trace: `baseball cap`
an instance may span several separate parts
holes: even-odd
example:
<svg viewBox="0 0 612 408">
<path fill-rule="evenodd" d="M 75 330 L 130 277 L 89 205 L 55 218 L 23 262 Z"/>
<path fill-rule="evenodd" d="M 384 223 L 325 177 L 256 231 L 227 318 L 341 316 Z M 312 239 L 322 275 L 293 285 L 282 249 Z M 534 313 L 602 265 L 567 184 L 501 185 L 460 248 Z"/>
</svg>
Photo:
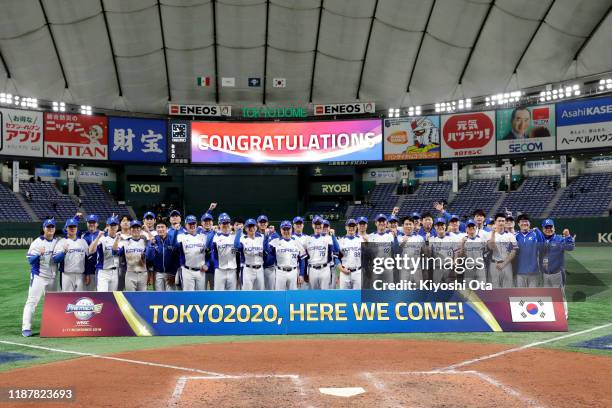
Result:
<svg viewBox="0 0 612 408">
<path fill-rule="evenodd" d="M 485 219 L 485 225 L 488 225 L 494 223 L 494 222 L 493 218 L 489 218 L 491 217 Z"/>
<path fill-rule="evenodd" d="M 256 224 L 256 223 L 255 219 L 250 218 L 245 221 L 245 226 L 255 226 Z"/>
<path fill-rule="evenodd" d="M 107 217 L 106 224 L 109 225 L 115 225 L 119 224 L 118 219 L 115 217 L 109 217 L 108 219 Z"/>
<path fill-rule="evenodd" d="M 193 215 L 188 215 L 185 219 L 185 223 L 188 224 L 193 224 L 197 223 L 197 218 Z"/>
<path fill-rule="evenodd" d="M 291 228 L 291 223 L 287 220 L 285 220 L 281 222 L 280 227 L 282 229 L 287 228 Z"/>
<path fill-rule="evenodd" d="M 452 214 L 449 220 L 450 221 L 456 220 L 459 221 L 460 219 L 461 218 L 457 215 Z"/>
<path fill-rule="evenodd" d="M 181 214 L 178 210 L 174 209 L 176 210 L 172 210 L 169 214 L 170 217 L 175 216 L 181 216 Z"/>
<path fill-rule="evenodd" d="M 222 224 L 225 223 L 230 223 L 231 221 L 230 217 L 225 213 L 224 213 L 220 215 L 218 219 L 218 223 Z"/>
<path fill-rule="evenodd" d="M 134 220 L 130 222 L 130 227 L 141 227 L 142 225 L 142 223 L 141 222 L 137 220 Z"/>
<path fill-rule="evenodd" d="M 201 218 L 201 221 L 212 220 L 213 220 L 213 216 L 209 213 L 208 212 L 204 214 L 203 214 Z"/>
<path fill-rule="evenodd" d="M 319 216 L 315 216 L 312 221 L 313 224 L 321 224 L 323 223 L 323 219 Z"/>
<path fill-rule="evenodd" d="M 357 224 L 356 220 L 351 218 L 352 219 L 347 219 L 345 225 L 355 225 Z"/>
<path fill-rule="evenodd" d="M 367 225 L 368 221 L 368 218 L 364 216 L 360 216 L 362 217 L 358 217 L 357 220 L 358 223 L 366 223 Z"/>
<path fill-rule="evenodd" d="M 153 212 L 149 211 L 144 214 L 143 218 L 156 218 L 156 216 Z"/>
<path fill-rule="evenodd" d="M 257 221 L 258 223 L 262 221 L 268 222 L 268 217 L 265 215 L 260 215 L 257 219 Z"/>
<path fill-rule="evenodd" d="M 548 218 L 549 219 L 545 219 L 542 223 L 542 227 L 546 227 L 549 226 L 554 227 L 554 221 L 552 219 Z"/>
<path fill-rule="evenodd" d="M 439 217 L 435 219 L 435 223 L 436 225 L 441 224 L 446 224 L 446 222 L 445 218 L 441 217 Z"/>
<path fill-rule="evenodd" d="M 471 225 L 476 226 L 476 222 L 472 219 L 470 219 L 466 222 L 466 226 L 470 226 Z"/>
<path fill-rule="evenodd" d="M 298 216 L 296 216 L 293 220 L 294 225 L 296 223 L 304 223 L 304 219 L 302 217 Z"/>
<path fill-rule="evenodd" d="M 78 226 L 78 222 L 77 220 L 73 218 L 68 218 L 66 222 L 65 227 Z"/>
<path fill-rule="evenodd" d="M 330 226 L 330 222 L 326 219 L 323 219 L 322 224 L 328 226 Z"/>
<path fill-rule="evenodd" d="M 529 215 L 526 213 L 521 213 L 517 218 L 517 219 L 519 222 L 525 220 L 530 221 Z"/>
<path fill-rule="evenodd" d="M 387 219 L 387 217 L 383 214 L 381 213 L 379 214 L 375 217 L 376 222 L 377 221 L 382 220 L 386 221 Z"/>
<path fill-rule="evenodd" d="M 87 217 L 87 222 L 98 222 L 98 216 L 93 214 L 92 214 Z"/>
<path fill-rule="evenodd" d="M 388 222 L 398 222 L 398 218 L 396 216 L 392 215 L 390 217 L 389 215 Z"/>
<path fill-rule="evenodd" d="M 56 224 L 56 223 L 54 219 L 46 219 L 43 223 L 43 228 L 45 228 L 49 226 L 55 226 Z"/>
<path fill-rule="evenodd" d="M 415 219 L 421 219 L 421 217 L 420 213 L 416 212 L 414 212 L 411 214 L 411 218 L 414 220 Z"/>
</svg>

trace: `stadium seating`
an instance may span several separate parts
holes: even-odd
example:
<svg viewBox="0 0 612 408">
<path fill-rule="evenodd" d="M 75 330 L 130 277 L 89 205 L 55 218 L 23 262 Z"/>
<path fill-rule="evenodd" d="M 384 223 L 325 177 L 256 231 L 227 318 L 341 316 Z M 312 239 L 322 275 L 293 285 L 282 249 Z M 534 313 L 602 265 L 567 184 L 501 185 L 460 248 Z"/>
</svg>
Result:
<svg viewBox="0 0 612 408">
<path fill-rule="evenodd" d="M 517 191 L 508 192 L 498 210 L 503 211 L 507 210 L 512 212 L 515 216 L 520 213 L 526 213 L 533 217 L 541 217 L 545 215 L 545 211 L 557 192 L 553 185 L 554 182 L 558 186 L 560 181 L 559 176 L 536 176 L 527 178 Z"/>
<path fill-rule="evenodd" d="M 106 218 L 113 214 L 118 215 L 130 215 L 127 207 L 116 203 L 105 190 L 101 184 L 95 183 L 80 183 L 78 184 L 80 192 L 79 197 L 81 199 L 83 211 L 88 214 L 95 214 L 99 216 L 101 222 L 104 222 Z"/>
<path fill-rule="evenodd" d="M 600 174 L 587 174 L 579 176 L 571 182 L 565 190 L 553 209 L 550 214 L 551 217 L 579 217 L 608 215 L 608 210 L 612 197 L 612 188 L 610 185 L 612 181 L 612 173 L 604 173 Z"/>
<path fill-rule="evenodd" d="M 368 204 L 354 205 L 349 206 L 346 213 L 346 218 L 355 218 L 360 216 L 364 216 L 371 218 L 380 213 L 388 215 L 390 214 L 394 206 L 396 206 L 398 202 L 399 196 L 397 195 L 398 183 L 382 183 L 376 185 L 370 193 Z"/>
<path fill-rule="evenodd" d="M 27 202 L 38 218 L 42 219 L 50 217 L 60 220 L 64 220 L 68 218 L 73 217 L 78 210 L 76 205 L 69 196 L 62 194 L 51 182 L 28 182 L 20 181 L 20 189 L 24 195 L 27 190 L 31 195 L 31 199 Z"/>
<path fill-rule="evenodd" d="M 0 183 L 0 221 L 32 221 L 31 217 L 22 204 L 15 193 L 5 185 Z"/>
<path fill-rule="evenodd" d="M 492 211 L 495 204 L 500 198 L 502 193 L 498 191 L 499 179 L 486 179 L 484 180 L 471 180 L 463 185 L 454 199 L 449 205 L 448 211 L 459 216 L 464 219 L 472 216 L 474 210 L 479 209 L 483 209 L 487 215 Z"/>
</svg>

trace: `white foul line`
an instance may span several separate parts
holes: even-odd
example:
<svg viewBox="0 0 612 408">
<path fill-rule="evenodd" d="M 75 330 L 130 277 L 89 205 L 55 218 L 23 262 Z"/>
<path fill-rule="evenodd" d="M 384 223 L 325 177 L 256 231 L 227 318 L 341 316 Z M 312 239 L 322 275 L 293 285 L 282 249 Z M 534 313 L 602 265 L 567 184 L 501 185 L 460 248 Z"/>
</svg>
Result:
<svg viewBox="0 0 612 408">
<path fill-rule="evenodd" d="M 525 345 L 505 350 L 499 352 L 468 360 L 445 367 L 441 369 L 442 371 L 451 370 L 478 362 L 498 357 L 515 352 L 521 351 L 527 349 L 571 337 L 612 326 L 612 323 L 605 324 L 577 332 L 567 334 L 549 339 L 535 342 Z"/>
<path fill-rule="evenodd" d="M 194 368 L 183 367 L 158 363 L 135 360 L 109 356 L 83 352 L 46 347 L 42 346 L 32 345 L 8 341 L 4 340 L 0 340 L 1 343 L 17 346 L 55 352 L 95 358 L 122 362 L 157 367 L 197 373 L 210 375 L 211 376 L 223 376 L 223 374 Z"/>
</svg>

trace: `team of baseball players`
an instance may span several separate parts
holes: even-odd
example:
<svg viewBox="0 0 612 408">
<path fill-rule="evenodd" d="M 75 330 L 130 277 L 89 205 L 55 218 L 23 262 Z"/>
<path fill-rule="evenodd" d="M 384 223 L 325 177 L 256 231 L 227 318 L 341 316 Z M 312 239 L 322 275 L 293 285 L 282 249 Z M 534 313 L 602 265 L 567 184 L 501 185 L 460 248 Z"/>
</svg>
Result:
<svg viewBox="0 0 612 408">
<path fill-rule="evenodd" d="M 446 212 L 443 205 L 436 202 L 434 207 L 438 215 L 413 213 L 398 220 L 399 207 L 389 216 L 380 214 L 375 217 L 376 232 L 368 233 L 368 218 L 362 217 L 345 220 L 346 235 L 338 238 L 327 220 L 319 216 L 312 218 L 312 235 L 304 234 L 305 219 L 298 217 L 280 222 L 280 235 L 264 215 L 252 219 L 232 221 L 228 214 L 220 213 L 215 226 L 212 212 L 217 206 L 213 202 L 199 222 L 194 215 L 186 215 L 184 225 L 179 210 L 170 211 L 168 223 L 151 212 L 145 213 L 142 220 L 111 216 L 106 221 L 104 230 L 100 230 L 98 216 L 90 215 L 86 218 L 87 231 L 78 231 L 78 214 L 65 222 L 62 239 L 56 236 L 57 225 L 54 219 L 44 220 L 42 235 L 33 241 L 26 256 L 31 267 L 30 287 L 23 315 L 22 334 L 30 337 L 32 317 L 41 298 L 47 290 L 54 290 L 56 273 L 61 275 L 61 291 L 82 291 L 95 280 L 97 291 L 145 291 L 151 285 L 157 291 L 229 290 L 360 289 L 362 282 L 362 242 L 376 243 L 370 251 L 372 256 L 399 254 L 415 259 L 425 256 L 442 259 L 483 259 L 482 267 L 466 267 L 460 274 L 457 268 L 442 267 L 440 262 L 430 267 L 417 266 L 387 269 L 380 278 L 390 282 L 394 280 L 449 282 L 461 279 L 488 282 L 495 288 L 518 287 L 564 287 L 563 251 L 574 249 L 574 241 L 568 230 L 556 236 L 553 220 L 543 221 L 542 230 L 532 227 L 526 214 L 518 217 L 518 232 L 513 218 L 503 212 L 487 220 L 482 210 L 475 210 L 472 218 L 462 223 L 459 218 Z"/>
</svg>

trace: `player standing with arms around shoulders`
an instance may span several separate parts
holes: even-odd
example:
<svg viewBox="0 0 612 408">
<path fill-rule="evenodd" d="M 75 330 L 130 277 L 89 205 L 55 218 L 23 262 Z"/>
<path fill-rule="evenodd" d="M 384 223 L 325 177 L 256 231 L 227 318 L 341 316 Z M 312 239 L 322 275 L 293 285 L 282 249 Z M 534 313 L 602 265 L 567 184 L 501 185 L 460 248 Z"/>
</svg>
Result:
<svg viewBox="0 0 612 408">
<path fill-rule="evenodd" d="M 30 267 L 31 274 L 28 295 L 23 311 L 22 324 L 22 335 L 29 338 L 32 334 L 31 329 L 33 316 L 37 306 L 42 296 L 48 291 L 55 290 L 55 279 L 57 267 L 53 260 L 53 255 L 55 247 L 58 241 L 55 237 L 56 225 L 55 220 L 48 219 L 43 222 L 43 233 L 31 243 L 26 256 Z"/>
<path fill-rule="evenodd" d="M 97 253 L 98 262 L 97 267 L 97 291 L 100 292 L 114 291 L 118 290 L 119 272 L 119 258 L 117 254 L 113 252 L 113 247 L 118 235 L 118 221 L 115 217 L 111 217 L 106 220 L 106 226 L 104 231 L 99 231 L 97 236 L 94 241 L 89 245 L 89 254 Z"/>
<path fill-rule="evenodd" d="M 238 266 L 236 258 L 236 250 L 234 247 L 235 235 L 231 231 L 231 218 L 225 213 L 221 213 L 218 219 L 220 230 L 209 238 L 211 253 L 211 259 L 215 267 L 214 286 L 214 290 L 237 290 L 237 274 Z"/>
<path fill-rule="evenodd" d="M 375 222 L 377 231 L 370 234 L 364 240 L 370 243 L 368 252 L 371 257 L 381 258 L 386 258 L 393 257 L 399 248 L 398 238 L 394 233 L 387 230 L 387 218 L 383 213 L 376 215 Z M 384 270 L 380 275 L 380 280 L 385 283 L 390 283 L 394 282 L 394 268 L 384 268 Z"/>
<path fill-rule="evenodd" d="M 147 244 L 142 232 L 142 225 L 140 221 L 135 220 L 130 223 L 131 236 L 125 241 L 119 236 L 113 245 L 113 251 L 120 256 L 124 256 L 126 261 L 125 291 L 147 291 L 148 275 L 145 260 L 145 255 Z"/>
<path fill-rule="evenodd" d="M 89 285 L 92 275 L 85 275 L 85 265 L 86 257 L 89 252 L 89 247 L 84 239 L 77 237 L 78 227 L 78 222 L 74 219 L 69 219 L 66 221 L 67 237 L 60 239 L 55 247 L 53 258 L 54 262 L 60 264 L 59 268 L 61 272 L 61 284 L 63 292 L 83 291 L 86 285 Z"/>
<path fill-rule="evenodd" d="M 176 239 L 179 249 L 180 264 L 181 266 L 178 280 L 182 282 L 183 291 L 205 290 L 205 273 L 208 269 L 206 258 L 207 241 L 209 242 L 211 236 L 203 234 L 198 234 L 196 230 L 197 224 L 196 216 L 191 215 L 186 216 L 186 233 L 180 234 Z M 168 239 L 173 240 L 169 233 Z"/>
<path fill-rule="evenodd" d="M 482 284 L 486 284 L 486 270 L 484 258 L 487 244 L 486 239 L 483 239 L 477 232 L 477 222 L 471 219 L 466 222 L 466 235 L 461 238 L 460 243 L 459 256 L 464 258 L 464 265 L 466 265 L 464 275 L 464 280 L 469 283 L 471 281 L 476 281 Z"/>
<path fill-rule="evenodd" d="M 298 241 L 291 236 L 291 223 L 287 220 L 281 222 L 280 226 L 281 230 L 281 237 L 270 242 L 267 246 L 266 250 L 270 252 L 276 268 L 276 275 L 275 290 L 296 290 L 298 285 L 303 283 L 304 269 L 304 259 L 305 255 L 303 247 Z"/>
<path fill-rule="evenodd" d="M 517 243 L 515 235 L 506 231 L 506 215 L 503 213 L 497 213 L 494 219 L 494 228 L 491 232 L 488 247 L 492 251 L 491 260 L 489 271 L 489 275 L 493 288 L 509 288 L 513 286 L 513 280 L 512 261 L 516 255 L 517 247 Z"/>
<path fill-rule="evenodd" d="M 264 275 L 264 249 L 267 238 L 256 232 L 256 221 L 253 219 L 247 219 L 245 223 L 246 235 L 243 236 L 242 229 L 238 229 L 235 235 L 234 248 L 242 253 L 245 263 L 242 275 L 242 290 L 262 290 L 265 288 Z"/>
<path fill-rule="evenodd" d="M 361 277 L 362 270 L 361 263 L 361 245 L 364 241 L 361 237 L 357 235 L 357 221 L 349 218 L 346 222 L 346 229 L 347 235 L 339 239 L 339 249 L 338 266 L 341 273 L 339 279 L 340 289 L 361 289 L 362 278 Z"/>
<path fill-rule="evenodd" d="M 323 226 L 324 220 L 318 216 L 313 219 L 312 227 L 314 234 L 305 240 L 306 244 L 304 248 L 306 254 L 308 275 L 311 289 L 329 289 L 331 282 L 331 272 L 329 264 L 333 261 L 333 254 L 338 248 L 337 241 L 334 236 L 323 234 Z"/>
<path fill-rule="evenodd" d="M 168 226 L 161 220 L 156 223 L 156 235 L 151 239 L 147 248 L 146 255 L 147 260 L 151 264 L 154 276 L 154 286 L 156 291 L 172 291 L 176 290 L 175 281 L 179 255 L 178 244 L 169 237 L 168 232 Z"/>
</svg>

